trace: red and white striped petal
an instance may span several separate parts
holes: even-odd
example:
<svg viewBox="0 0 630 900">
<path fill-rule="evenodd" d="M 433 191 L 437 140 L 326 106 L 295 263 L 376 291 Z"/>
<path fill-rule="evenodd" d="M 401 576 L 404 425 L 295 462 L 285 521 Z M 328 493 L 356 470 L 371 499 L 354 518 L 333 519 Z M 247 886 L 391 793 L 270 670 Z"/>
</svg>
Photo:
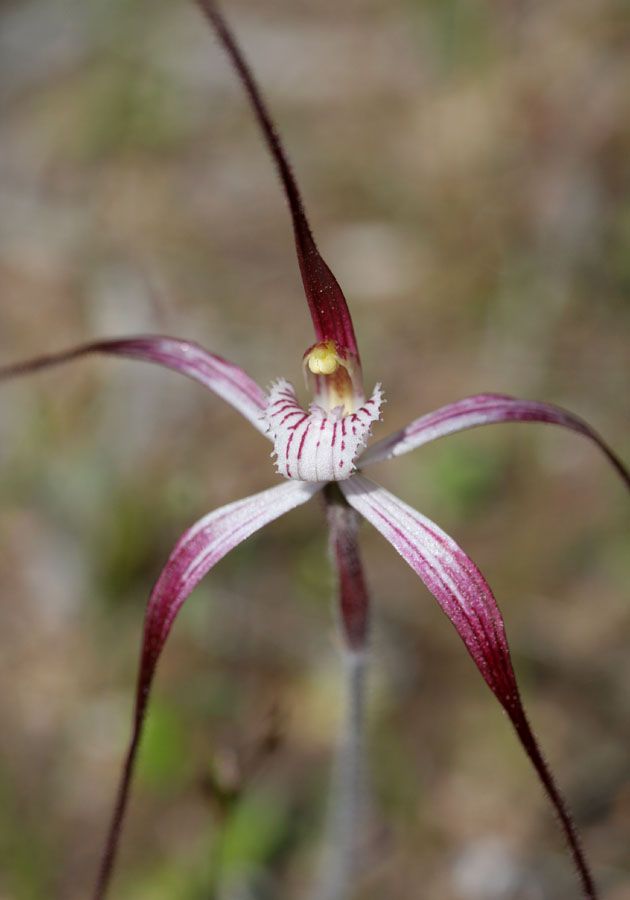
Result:
<svg viewBox="0 0 630 900">
<path fill-rule="evenodd" d="M 559 818 L 581 880 L 584 896 L 594 900 L 596 893 L 591 874 L 565 803 L 546 763 L 525 714 L 512 664 L 502 616 L 492 592 L 481 572 L 455 541 L 434 523 L 381 487 L 359 474 L 339 485 L 348 502 L 383 535 L 424 582 L 454 626 L 485 681 L 506 712 Z"/>
<path fill-rule="evenodd" d="M 74 360 L 92 354 L 112 355 L 142 360 L 164 366 L 199 382 L 219 396 L 236 409 L 262 433 L 266 432 L 263 416 L 267 400 L 265 393 L 241 368 L 217 355 L 210 353 L 194 342 L 158 335 L 144 335 L 118 339 L 96 341 L 53 354 L 45 355 L 12 365 L 0 368 L 0 381 L 31 373 Z"/>
<path fill-rule="evenodd" d="M 309 482 L 324 482 L 345 480 L 355 472 L 355 461 L 370 435 L 372 424 L 379 419 L 382 396 L 380 385 L 376 386 L 371 398 L 353 413 L 344 415 L 341 407 L 328 412 L 316 404 L 311 405 L 307 413 L 299 404 L 293 386 L 285 380 L 280 380 L 271 387 L 265 418 L 269 433 L 274 443 L 274 454 L 277 472 L 284 477 Z"/>
<path fill-rule="evenodd" d="M 152 672 L 177 612 L 185 600 L 205 574 L 227 553 L 265 525 L 292 509 L 308 501 L 320 489 L 316 484 L 284 483 L 213 511 L 201 519 L 180 538 L 155 586 L 147 607 L 143 656 L 145 669 Z"/>
<path fill-rule="evenodd" d="M 489 686 L 504 704 L 509 705 L 515 689 L 515 684 L 501 615 L 491 592 L 477 568 L 452 539 L 433 522 L 383 488 L 361 475 L 357 475 L 340 487 L 349 503 L 379 530 L 423 580 L 455 627 Z"/>
<path fill-rule="evenodd" d="M 319 489 L 320 485 L 291 482 L 279 485 L 211 512 L 184 533 L 175 547 L 152 592 L 146 611 L 131 740 L 127 752 L 95 893 L 95 898 L 103 898 L 109 882 L 126 808 L 150 692 L 157 664 L 174 621 L 183 604 L 210 569 L 230 551 L 268 523 L 309 500 Z"/>
<path fill-rule="evenodd" d="M 361 467 L 406 453 L 432 441 L 452 433 L 484 425 L 507 422 L 532 422 L 562 426 L 586 436 L 601 449 L 626 483 L 630 486 L 630 474 L 622 462 L 591 426 L 581 418 L 566 410 L 551 404 L 524 400 L 501 394 L 478 394 L 441 407 L 413 421 L 405 427 L 371 446 L 360 458 Z"/>
</svg>

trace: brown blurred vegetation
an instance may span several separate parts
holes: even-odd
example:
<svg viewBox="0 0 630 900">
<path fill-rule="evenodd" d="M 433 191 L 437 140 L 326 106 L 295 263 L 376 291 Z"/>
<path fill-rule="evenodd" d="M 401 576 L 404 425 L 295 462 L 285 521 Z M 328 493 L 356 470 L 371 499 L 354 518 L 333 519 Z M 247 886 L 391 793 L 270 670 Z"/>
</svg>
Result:
<svg viewBox="0 0 630 900">
<path fill-rule="evenodd" d="M 233 0 L 224 4 L 268 97 L 298 172 L 321 249 L 347 290 L 370 384 L 381 379 L 388 397 L 381 434 L 440 404 L 484 389 L 558 402 L 581 414 L 629 459 L 628 375 L 630 260 L 629 154 L 630 17 L 624 0 L 399 0 Z M 0 362 L 8 362 L 99 336 L 155 331 L 191 338 L 241 364 L 264 384 L 280 374 L 300 383 L 300 356 L 312 339 L 293 255 L 287 213 L 273 171 L 234 76 L 192 3 L 151 0 L 5 0 L 0 6 Z M 265 443 L 234 412 L 188 381 L 141 364 L 92 360 L 2 388 L 0 399 L 0 896 L 4 900 L 87 897 L 127 735 L 143 608 L 150 586 L 179 532 L 207 510 L 276 482 Z M 264 531 L 219 565 L 184 609 L 165 652 L 113 896 L 134 900 L 304 897 L 316 859 L 337 711 L 338 679 L 322 511 L 313 503 Z M 630 630 L 627 496 L 597 453 L 577 437 L 540 427 L 504 426 L 449 438 L 375 472 L 378 479 L 446 527 L 482 567 L 502 604 L 530 717 L 574 811 L 605 900 L 630 899 Z M 375 799 L 360 898 L 467 900 L 566 900 L 577 892 L 557 825 L 502 714 L 431 598 L 390 549 L 366 527 L 363 541 L 376 612 L 369 737 Z"/>
</svg>

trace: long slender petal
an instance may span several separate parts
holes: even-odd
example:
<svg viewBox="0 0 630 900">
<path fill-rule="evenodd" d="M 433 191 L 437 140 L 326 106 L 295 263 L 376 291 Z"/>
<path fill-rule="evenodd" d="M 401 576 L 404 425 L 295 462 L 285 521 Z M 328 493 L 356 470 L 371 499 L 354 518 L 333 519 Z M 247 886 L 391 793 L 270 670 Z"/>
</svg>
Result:
<svg viewBox="0 0 630 900">
<path fill-rule="evenodd" d="M 200 581 L 216 563 L 232 549 L 262 527 L 295 507 L 308 501 L 323 485 L 290 481 L 216 510 L 201 519 L 183 535 L 175 547 L 153 590 L 148 603 L 145 619 L 131 740 L 128 748 L 94 896 L 98 900 L 105 896 L 111 877 L 134 769 L 151 687 L 157 663 L 175 618 L 185 601 Z"/>
<path fill-rule="evenodd" d="M 586 898 L 596 898 L 596 890 L 573 823 L 525 715 L 512 665 L 502 616 L 489 586 L 476 566 L 454 541 L 434 523 L 382 488 L 362 476 L 356 476 L 338 484 L 350 504 L 376 527 L 425 583 L 451 621 L 484 679 L 507 713 L 561 822 Z"/>
<path fill-rule="evenodd" d="M 368 639 L 370 610 L 369 597 L 365 581 L 358 541 L 359 516 L 355 510 L 351 508 L 336 484 L 328 484 L 324 492 L 329 530 L 330 553 L 337 578 L 338 606 L 338 613 L 345 644 L 349 651 L 357 653 L 365 651 Z"/>
<path fill-rule="evenodd" d="M 318 341 L 333 340 L 344 355 L 348 354 L 358 360 L 358 350 L 352 322 L 344 295 L 335 277 L 317 249 L 305 212 L 301 195 L 286 153 L 263 98 L 261 91 L 229 27 L 213 0 L 197 0 L 199 7 L 212 24 L 237 73 L 250 101 L 263 136 L 276 167 L 285 192 L 293 223 L 297 255 L 305 292 Z"/>
<path fill-rule="evenodd" d="M 424 444 L 449 434 L 478 426 L 506 422 L 533 422 L 559 425 L 579 433 L 591 439 L 604 453 L 623 479 L 630 487 L 630 473 L 619 458 L 602 439 L 584 420 L 568 411 L 554 405 L 538 402 L 522 400 L 503 394 L 479 394 L 442 407 L 413 421 L 401 430 L 372 445 L 360 456 L 359 465 L 363 466 L 404 454 Z"/>
<path fill-rule="evenodd" d="M 27 361 L 0 368 L 0 381 L 31 373 L 77 359 L 90 354 L 101 354 L 127 357 L 162 365 L 201 383 L 234 407 L 262 433 L 266 433 L 266 426 L 262 419 L 267 403 L 265 392 L 239 367 L 214 354 L 208 352 L 196 343 L 159 335 L 144 335 L 127 338 L 97 341 L 75 347 L 58 353 L 41 356 Z"/>
</svg>

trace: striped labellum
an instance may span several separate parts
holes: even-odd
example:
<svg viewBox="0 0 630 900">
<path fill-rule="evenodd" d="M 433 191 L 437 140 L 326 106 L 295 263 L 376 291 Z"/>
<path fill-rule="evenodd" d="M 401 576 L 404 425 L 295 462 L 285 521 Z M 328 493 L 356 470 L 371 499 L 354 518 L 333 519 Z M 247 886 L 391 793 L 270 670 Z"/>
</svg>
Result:
<svg viewBox="0 0 630 900">
<path fill-rule="evenodd" d="M 271 388 L 268 405 L 264 415 L 269 435 L 273 441 L 277 473 L 286 478 L 310 482 L 340 481 L 348 478 L 356 471 L 354 463 L 368 440 L 373 423 L 379 419 L 382 396 L 380 385 L 376 386 L 370 399 L 353 412 L 345 413 L 343 405 L 327 410 L 315 403 L 310 405 L 307 413 L 299 403 L 293 387 L 287 380 L 279 380 Z"/>
</svg>

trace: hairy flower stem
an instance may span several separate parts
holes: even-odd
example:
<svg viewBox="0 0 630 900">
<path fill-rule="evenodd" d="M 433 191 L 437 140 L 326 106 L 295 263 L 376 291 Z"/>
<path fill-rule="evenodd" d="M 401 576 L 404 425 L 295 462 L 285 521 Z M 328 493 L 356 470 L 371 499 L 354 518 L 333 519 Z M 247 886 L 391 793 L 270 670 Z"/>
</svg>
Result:
<svg viewBox="0 0 630 900">
<path fill-rule="evenodd" d="M 316 894 L 317 900 L 345 900 L 352 894 L 358 870 L 358 854 L 366 804 L 366 791 L 364 759 L 365 676 L 368 649 L 369 617 L 369 602 L 357 543 L 358 517 L 348 504 L 336 485 L 330 484 L 325 490 L 332 562 L 337 576 L 337 618 L 340 626 L 343 685 L 343 704 L 341 725 L 334 764 L 329 810 L 325 836 L 322 869 Z"/>
<path fill-rule="evenodd" d="M 321 869 L 315 892 L 315 900 L 348 900 L 354 893 L 359 864 L 360 839 L 366 804 L 366 790 L 364 764 L 364 715 L 365 655 L 344 648 L 342 655 L 344 686 L 344 702 L 343 717 L 335 757 L 323 847 Z"/>
</svg>

